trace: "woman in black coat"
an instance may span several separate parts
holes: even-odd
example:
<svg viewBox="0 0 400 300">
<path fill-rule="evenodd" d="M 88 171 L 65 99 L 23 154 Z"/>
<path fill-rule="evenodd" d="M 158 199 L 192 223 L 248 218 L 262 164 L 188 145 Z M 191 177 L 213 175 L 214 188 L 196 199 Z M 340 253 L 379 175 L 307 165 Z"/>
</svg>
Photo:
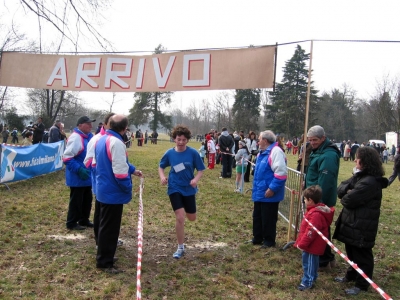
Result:
<svg viewBox="0 0 400 300">
<path fill-rule="evenodd" d="M 356 153 L 356 171 L 353 177 L 341 183 L 338 188 L 338 196 L 341 200 L 343 208 L 336 222 L 336 229 L 333 238 L 345 243 L 345 247 L 348 258 L 356 264 L 372 280 L 374 265 L 374 259 L 372 249 L 375 243 L 378 228 L 382 195 L 382 189 L 388 187 L 388 180 L 383 177 L 384 173 L 381 160 L 377 151 L 371 147 L 360 147 Z M 355 281 L 355 287 L 344 290 L 347 295 L 356 295 L 361 291 L 366 291 L 370 284 L 350 265 L 344 277 L 338 277 L 334 280 L 342 283 Z"/>
</svg>

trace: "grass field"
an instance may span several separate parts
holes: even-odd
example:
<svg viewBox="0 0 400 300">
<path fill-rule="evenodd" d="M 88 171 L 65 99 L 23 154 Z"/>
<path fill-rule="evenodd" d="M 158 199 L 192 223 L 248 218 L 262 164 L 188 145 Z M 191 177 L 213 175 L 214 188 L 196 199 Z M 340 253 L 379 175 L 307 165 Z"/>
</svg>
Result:
<svg viewBox="0 0 400 300">
<path fill-rule="evenodd" d="M 277 248 L 263 249 L 243 242 L 252 238 L 252 204 L 249 194 L 243 195 L 234 193 L 234 179 L 218 179 L 221 165 L 212 170 L 206 170 L 200 182 L 197 198 L 198 220 L 185 223 L 187 254 L 180 260 L 173 259 L 172 255 L 176 248 L 173 213 L 166 192 L 166 187 L 160 185 L 157 171 L 158 163 L 163 153 L 174 144 L 164 141 L 156 145 L 134 146 L 128 150 L 130 161 L 145 173 L 144 210 L 144 236 L 141 283 L 143 299 L 346 299 L 343 291 L 346 286 L 333 282 L 334 277 L 343 274 L 347 266 L 344 260 L 337 255 L 338 266 L 334 269 L 320 273 L 315 289 L 303 292 L 296 290 L 302 276 L 301 251 L 291 248 L 282 252 L 281 247 L 286 243 L 288 224 L 279 217 L 278 227 Z M 96 251 L 92 231 L 74 232 L 66 230 L 65 225 L 68 204 L 69 190 L 65 185 L 64 170 L 26 181 L 10 184 L 10 191 L 0 185 L 0 299 L 132 299 L 136 297 L 137 231 L 138 193 L 124 209 L 120 238 L 124 241 L 124 245 L 118 248 L 116 255 L 119 259 L 116 266 L 126 272 L 112 276 L 96 269 L 95 255 Z M 400 298 L 400 252 L 399 248 L 400 218 L 399 190 L 400 182 L 396 181 L 384 193 L 377 243 L 374 248 L 375 262 L 374 281 L 394 299 Z M 341 161 L 339 182 L 350 177 L 354 163 Z M 368 292 L 360 295 L 358 299 L 383 299 L 372 287 Z M 289 167 L 295 168 L 296 159 L 293 155 L 288 155 Z M 389 162 L 385 167 L 387 175 L 391 174 L 393 163 Z M 198 149 L 201 143 L 191 141 L 188 145 Z M 334 240 L 335 244 L 344 252 L 344 245 Z M 134 177 L 135 191 L 139 183 L 138 178 Z M 341 209 L 338 201 L 336 217 Z"/>
</svg>

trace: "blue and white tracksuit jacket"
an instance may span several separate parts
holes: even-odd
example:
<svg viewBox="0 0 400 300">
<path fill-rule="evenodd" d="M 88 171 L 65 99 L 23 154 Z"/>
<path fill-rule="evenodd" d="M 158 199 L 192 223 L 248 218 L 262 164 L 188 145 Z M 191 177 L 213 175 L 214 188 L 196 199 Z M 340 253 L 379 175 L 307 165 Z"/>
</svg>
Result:
<svg viewBox="0 0 400 300">
<path fill-rule="evenodd" d="M 128 162 L 128 156 L 126 151 L 126 147 L 120 134 L 112 130 L 107 130 L 105 135 L 98 140 L 95 149 L 96 173 L 96 196 L 98 201 L 107 204 L 126 204 L 132 199 L 132 181 L 131 176 L 135 171 L 135 167 Z"/>
<path fill-rule="evenodd" d="M 286 157 L 282 149 L 278 145 L 278 143 L 273 143 L 265 150 L 259 153 L 257 157 L 255 169 L 252 193 L 252 200 L 255 202 L 281 202 L 284 198 L 285 188 L 285 184 L 287 177 L 287 170 Z M 265 193 L 268 189 L 272 190 L 274 193 L 273 197 L 266 198 Z"/>
<path fill-rule="evenodd" d="M 68 139 L 67 143 L 66 148 L 63 155 L 63 161 L 66 166 L 66 185 L 70 187 L 87 187 L 92 185 L 90 178 L 83 180 L 79 177 L 78 172 L 81 167 L 85 168 L 84 161 L 86 154 L 87 145 L 90 140 L 94 135 L 91 133 L 85 134 L 76 127 L 73 132 Z"/>
</svg>

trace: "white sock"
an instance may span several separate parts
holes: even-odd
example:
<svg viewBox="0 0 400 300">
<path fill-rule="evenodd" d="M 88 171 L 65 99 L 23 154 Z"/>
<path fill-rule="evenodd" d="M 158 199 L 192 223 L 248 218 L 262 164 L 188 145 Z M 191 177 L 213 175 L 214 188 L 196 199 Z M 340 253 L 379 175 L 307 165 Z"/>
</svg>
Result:
<svg viewBox="0 0 400 300">
<path fill-rule="evenodd" d="M 184 244 L 178 244 L 178 249 L 180 249 L 184 250 Z"/>
</svg>

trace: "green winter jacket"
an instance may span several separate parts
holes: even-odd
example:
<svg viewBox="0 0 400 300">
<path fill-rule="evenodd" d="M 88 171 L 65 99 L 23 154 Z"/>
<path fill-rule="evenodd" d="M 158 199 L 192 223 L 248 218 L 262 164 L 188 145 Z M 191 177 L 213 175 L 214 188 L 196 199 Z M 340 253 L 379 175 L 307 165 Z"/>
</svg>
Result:
<svg viewBox="0 0 400 300">
<path fill-rule="evenodd" d="M 322 202 L 329 207 L 332 207 L 336 205 L 337 197 L 337 183 L 340 160 L 340 152 L 335 144 L 331 142 L 327 137 L 318 149 L 313 149 L 309 158 L 309 163 L 306 176 L 306 188 L 313 185 L 319 185 L 322 190 Z"/>
</svg>

